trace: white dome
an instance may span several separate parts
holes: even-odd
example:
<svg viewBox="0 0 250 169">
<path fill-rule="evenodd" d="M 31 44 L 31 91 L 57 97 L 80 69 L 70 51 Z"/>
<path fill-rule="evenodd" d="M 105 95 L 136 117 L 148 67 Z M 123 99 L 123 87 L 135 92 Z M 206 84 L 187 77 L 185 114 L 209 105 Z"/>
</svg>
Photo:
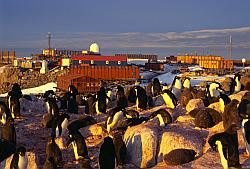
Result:
<svg viewBox="0 0 250 169">
<path fill-rule="evenodd" d="M 90 45 L 90 52 L 97 53 L 99 54 L 100 52 L 99 47 L 97 43 L 94 43 Z"/>
</svg>

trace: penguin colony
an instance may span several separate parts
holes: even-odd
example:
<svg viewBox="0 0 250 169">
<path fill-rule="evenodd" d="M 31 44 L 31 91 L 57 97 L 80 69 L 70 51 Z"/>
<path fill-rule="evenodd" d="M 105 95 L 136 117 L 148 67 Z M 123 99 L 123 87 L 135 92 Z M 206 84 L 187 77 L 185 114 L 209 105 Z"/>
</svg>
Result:
<svg viewBox="0 0 250 169">
<path fill-rule="evenodd" d="M 47 91 L 43 96 L 46 112 L 42 121 L 44 127 L 50 130 L 47 136 L 46 155 L 43 165 L 43 169 L 50 169 L 63 168 L 64 163 L 63 154 L 64 149 L 58 146 L 56 142 L 57 138 L 66 138 L 65 148 L 71 149 L 74 155 L 75 163 L 79 164 L 80 168 L 92 168 L 92 160 L 88 151 L 87 140 L 82 134 L 81 129 L 85 127 L 99 123 L 96 116 L 100 115 L 107 114 L 103 128 L 108 132 L 100 145 L 98 161 L 98 167 L 102 169 L 109 169 L 125 165 L 128 153 L 126 147 L 123 136 L 128 128 L 148 122 L 152 122 L 163 128 L 164 128 L 175 121 L 168 110 L 175 109 L 181 102 L 183 97 L 191 99 L 201 98 L 204 103 L 205 107 L 201 109 L 195 109 L 188 114 L 195 120 L 195 127 L 208 129 L 223 121 L 224 132 L 218 133 L 211 136 L 208 141 L 212 151 L 218 151 L 220 157 L 221 167 L 226 168 L 233 167 L 238 168 L 242 166 L 239 161 L 238 138 L 237 132 L 241 131 L 245 142 L 246 151 L 246 155 L 250 156 L 250 92 L 245 94 L 240 101 L 236 100 L 232 100 L 228 97 L 230 94 L 237 93 L 243 90 L 243 86 L 240 82 L 241 75 L 236 74 L 232 80 L 230 87 L 230 91 L 223 90 L 221 84 L 217 82 L 208 83 L 204 90 L 192 87 L 189 78 L 183 78 L 176 76 L 173 81 L 168 87 L 160 83 L 159 79 L 155 78 L 152 83 L 148 92 L 144 87 L 138 85 L 132 86 L 128 92 L 120 85 L 117 86 L 114 100 L 110 98 L 112 94 L 113 90 L 102 86 L 96 94 L 90 94 L 81 98 L 80 103 L 85 106 L 85 115 L 73 120 L 70 119 L 71 114 L 78 114 L 78 103 L 75 98 L 79 93 L 75 87 L 71 85 L 66 93 L 61 97 L 56 96 L 55 91 Z M 4 164 L 7 158 L 11 158 L 10 168 L 15 168 L 24 169 L 28 167 L 28 163 L 27 150 L 25 146 L 17 143 L 21 143 L 16 138 L 15 119 L 25 118 L 21 115 L 19 98 L 24 98 L 32 102 L 32 98 L 27 95 L 22 95 L 21 89 L 18 84 L 14 84 L 8 95 L 6 102 L 0 101 L 0 122 L 1 126 L 0 135 L 0 162 Z M 191 149 L 175 149 L 164 156 L 164 162 L 168 165 L 180 165 L 193 161 L 198 153 Z M 144 115 L 139 112 L 153 107 L 158 97 L 162 97 L 165 107 L 152 112 L 148 115 Z M 207 107 L 214 102 L 219 102 L 219 111 Z M 115 99 L 116 105 L 110 106 Z M 135 109 L 129 109 L 132 105 Z"/>
</svg>

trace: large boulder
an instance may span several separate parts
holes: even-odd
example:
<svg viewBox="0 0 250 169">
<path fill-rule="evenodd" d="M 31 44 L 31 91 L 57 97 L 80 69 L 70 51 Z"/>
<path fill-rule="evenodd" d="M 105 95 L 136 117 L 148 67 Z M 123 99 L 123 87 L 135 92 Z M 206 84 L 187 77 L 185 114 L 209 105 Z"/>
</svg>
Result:
<svg viewBox="0 0 250 169">
<path fill-rule="evenodd" d="M 80 130 L 83 136 L 86 138 L 90 136 L 104 136 L 107 132 L 108 131 L 104 130 L 103 126 L 102 126 L 99 124 L 95 124 L 93 125 L 87 126 L 83 128 Z"/>
<path fill-rule="evenodd" d="M 235 99 L 239 101 L 240 102 L 242 97 L 249 91 L 243 90 L 245 91 L 241 91 L 235 94 L 230 95 L 229 97 L 231 100 Z"/>
<path fill-rule="evenodd" d="M 159 142 L 158 138 L 160 134 L 160 128 L 152 123 L 153 122 L 148 122 L 143 124 L 128 128 L 124 135 L 124 141 L 126 145 L 127 149 L 127 163 L 131 163 L 140 168 L 148 168 L 153 166 L 156 165 L 157 161 L 156 162 L 157 150 L 158 142 Z"/>
<path fill-rule="evenodd" d="M 189 101 L 186 107 L 186 111 L 189 112 L 195 109 L 198 109 L 206 107 L 204 105 L 204 104 L 203 100 L 199 99 L 193 99 Z"/>
<path fill-rule="evenodd" d="M 193 99 L 192 92 L 191 93 L 192 89 L 188 88 L 185 88 L 182 93 L 181 98 L 180 96 L 179 102 L 182 106 L 186 106 L 191 99 Z"/>
<path fill-rule="evenodd" d="M 190 126 L 184 123 L 179 123 L 177 124 L 170 124 L 163 133 L 160 141 L 158 157 L 157 162 L 162 162 L 165 155 L 172 151 L 172 150 L 179 149 L 190 149 L 194 150 L 197 154 L 198 156 L 202 154 L 202 149 L 204 144 L 203 133 L 198 130 L 196 130 Z"/>
</svg>

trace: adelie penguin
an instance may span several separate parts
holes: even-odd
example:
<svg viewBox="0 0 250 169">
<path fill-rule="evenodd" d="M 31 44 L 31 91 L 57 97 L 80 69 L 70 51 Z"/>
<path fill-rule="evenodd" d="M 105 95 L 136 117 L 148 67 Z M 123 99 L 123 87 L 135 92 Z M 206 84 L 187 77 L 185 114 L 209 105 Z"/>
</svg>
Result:
<svg viewBox="0 0 250 169">
<path fill-rule="evenodd" d="M 54 163 L 55 166 L 59 168 L 62 164 L 62 153 L 60 149 L 56 143 L 55 144 L 54 136 L 52 136 L 48 138 L 48 140 L 46 148 L 46 158 L 49 159 L 50 157 L 50 161 Z M 44 169 L 45 169 L 46 165 L 48 165 L 47 160 L 46 161 L 44 167 Z"/>
<path fill-rule="evenodd" d="M 61 114 L 53 120 L 52 129 L 52 135 L 56 136 L 54 137 L 56 138 L 62 136 L 64 136 L 66 132 L 70 117 L 68 114 L 64 113 L 65 114 Z"/>
<path fill-rule="evenodd" d="M 125 163 L 125 161 L 127 153 L 126 145 L 123 140 L 123 135 L 120 133 L 115 133 L 113 137 L 113 141 L 115 149 L 116 157 L 116 162 L 117 166 L 120 165 L 124 165 Z"/>
<path fill-rule="evenodd" d="M 96 113 L 99 114 L 106 113 L 107 106 L 106 101 L 106 99 L 110 99 L 109 100 L 111 99 L 107 96 L 106 91 L 104 87 L 101 87 L 99 91 L 97 93 L 97 98 L 95 104 Z"/>
<path fill-rule="evenodd" d="M 231 100 L 228 96 L 224 94 L 220 94 L 219 102 L 220 106 L 220 110 L 223 114 L 224 113 L 225 107 L 226 106 L 231 102 Z"/>
<path fill-rule="evenodd" d="M 78 105 L 76 101 L 76 98 L 78 94 L 78 91 L 76 87 L 72 85 L 70 85 L 68 91 L 69 91 L 69 95 L 67 96 L 69 96 L 67 100 L 68 102 L 68 111 L 69 113 L 78 114 Z"/>
<path fill-rule="evenodd" d="M 244 89 L 244 86 L 241 84 L 240 79 L 241 79 L 241 75 L 238 73 L 236 74 L 235 74 L 233 79 L 232 80 L 232 81 L 230 85 L 230 94 L 236 93 Z"/>
<path fill-rule="evenodd" d="M 182 88 L 183 87 L 181 82 L 181 78 L 177 76 L 176 75 L 173 81 L 171 87 L 172 85 L 172 90 L 171 90 L 173 94 L 174 94 L 177 99 L 181 96 Z"/>
<path fill-rule="evenodd" d="M 243 99 L 239 105 L 238 107 L 238 111 L 239 115 L 242 119 L 241 127 L 242 133 L 246 148 L 246 152 L 249 157 L 250 155 L 250 117 L 249 115 L 250 101 L 246 99 Z"/>
<path fill-rule="evenodd" d="M 16 150 L 16 151 L 13 156 L 12 161 L 11 159 L 10 169 L 29 169 L 27 168 L 28 166 L 28 157 L 26 152 L 26 148 L 23 146 L 19 146 Z"/>
<path fill-rule="evenodd" d="M 160 82 L 158 78 L 154 78 L 153 82 L 152 83 L 151 91 L 153 96 L 154 97 L 160 94 L 161 92 L 162 91 Z"/>
<path fill-rule="evenodd" d="M 69 123 L 69 126 L 68 124 L 67 128 L 69 131 L 72 130 L 78 130 L 84 127 L 95 124 L 98 122 L 91 116 L 87 116 L 85 117 L 80 117 L 80 118 Z"/>
<path fill-rule="evenodd" d="M 6 104 L 2 101 L 0 101 L 0 121 L 1 123 L 0 124 L 4 125 L 6 123 L 7 119 L 12 117 L 9 109 Z"/>
<path fill-rule="evenodd" d="M 15 83 L 12 88 L 12 89 L 8 94 L 8 105 L 13 119 L 14 118 L 19 118 L 21 117 L 20 110 L 20 103 L 19 99 L 22 98 L 22 92 L 20 86 L 16 83 Z"/>
<path fill-rule="evenodd" d="M 15 153 L 16 149 L 16 145 L 11 141 L 0 139 L 0 163 L 4 163 L 3 165 L 5 165 L 5 161 L 5 160 L 13 154 Z"/>
<path fill-rule="evenodd" d="M 148 102 L 148 97 L 146 93 L 145 89 L 139 86 L 137 86 L 135 87 L 136 99 L 136 109 L 138 110 L 142 109 L 142 110 L 146 109 Z"/>
<path fill-rule="evenodd" d="M 170 114 L 164 109 L 159 109 L 161 110 L 157 110 L 157 111 L 152 113 L 149 117 L 149 119 L 153 119 L 153 118 L 157 117 L 158 120 L 160 125 L 161 126 L 163 127 L 170 123 L 172 123 L 172 118 Z"/>
<path fill-rule="evenodd" d="M 166 107 L 174 109 L 177 105 L 177 100 L 174 94 L 169 90 L 165 89 L 161 95 L 166 105 Z"/>
<path fill-rule="evenodd" d="M 115 162 L 116 156 L 115 147 L 113 141 L 111 137 L 105 137 L 104 140 L 103 144 L 101 146 L 99 156 L 99 168 L 102 169 L 114 169 L 115 167 Z"/>
<path fill-rule="evenodd" d="M 14 119 L 10 117 L 9 117 L 6 122 L 1 128 L 0 135 L 1 133 L 0 137 L 1 136 L 0 138 L 4 140 L 6 140 L 12 142 L 14 144 L 16 144 L 16 132 L 14 124 Z"/>
<path fill-rule="evenodd" d="M 228 169 L 230 167 L 241 168 L 241 166 L 239 162 L 238 145 L 235 144 L 231 135 L 225 132 L 222 133 L 218 133 L 214 135 L 209 138 L 208 142 L 212 149 L 215 151 L 217 146 L 217 148 L 220 156 L 220 160 L 222 165 L 224 169 Z"/>
<path fill-rule="evenodd" d="M 82 159 L 89 159 L 88 151 L 87 148 L 86 143 L 84 138 L 78 130 L 70 130 L 68 135 L 69 139 L 67 142 L 67 147 L 72 143 L 74 153 L 76 161 Z"/>
</svg>

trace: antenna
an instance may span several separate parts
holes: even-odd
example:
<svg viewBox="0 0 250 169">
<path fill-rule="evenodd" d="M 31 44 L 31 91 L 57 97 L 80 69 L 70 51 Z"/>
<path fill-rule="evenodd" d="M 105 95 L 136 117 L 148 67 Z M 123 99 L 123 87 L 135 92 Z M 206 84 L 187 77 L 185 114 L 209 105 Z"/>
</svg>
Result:
<svg viewBox="0 0 250 169">
<path fill-rule="evenodd" d="M 48 32 L 48 36 L 47 34 L 48 40 L 48 44 L 49 56 L 51 56 L 52 55 L 51 50 L 51 32 Z"/>
<path fill-rule="evenodd" d="M 229 53 L 229 59 L 231 63 L 232 60 L 232 37 L 230 33 L 230 40 Z M 230 74 L 231 72 L 231 65 L 230 67 Z"/>
</svg>

